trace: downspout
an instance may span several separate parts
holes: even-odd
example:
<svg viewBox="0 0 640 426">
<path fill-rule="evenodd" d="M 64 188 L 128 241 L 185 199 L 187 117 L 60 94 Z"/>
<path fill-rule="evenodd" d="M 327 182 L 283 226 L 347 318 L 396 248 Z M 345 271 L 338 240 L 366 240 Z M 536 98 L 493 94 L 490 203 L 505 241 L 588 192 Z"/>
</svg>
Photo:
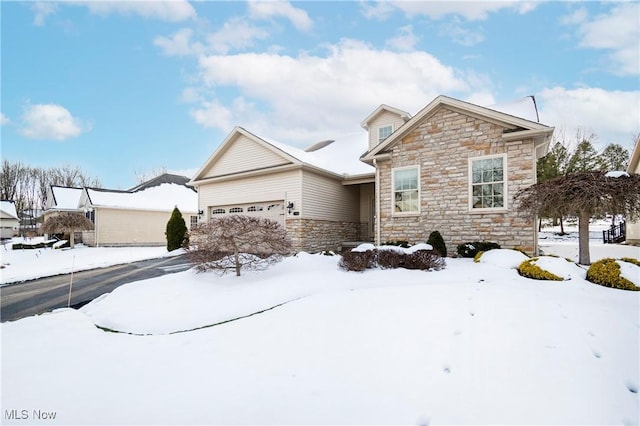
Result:
<svg viewBox="0 0 640 426">
<path fill-rule="evenodd" d="M 375 245 L 378 246 L 380 245 L 380 210 L 380 183 L 379 170 L 377 166 L 377 161 L 374 157 L 373 163 L 375 170 L 375 190 L 374 194 L 375 200 Z"/>
</svg>

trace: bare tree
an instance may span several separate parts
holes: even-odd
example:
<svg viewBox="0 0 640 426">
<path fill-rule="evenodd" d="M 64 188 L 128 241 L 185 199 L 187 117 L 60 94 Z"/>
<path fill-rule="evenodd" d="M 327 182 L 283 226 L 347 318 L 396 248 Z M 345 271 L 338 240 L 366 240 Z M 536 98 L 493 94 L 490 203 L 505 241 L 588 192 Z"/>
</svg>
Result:
<svg viewBox="0 0 640 426">
<path fill-rule="evenodd" d="M 153 169 L 149 171 L 137 171 L 139 170 L 134 171 L 135 178 L 138 183 L 142 183 L 164 174 L 168 172 L 167 166 L 162 166 Z"/>
<path fill-rule="evenodd" d="M 68 212 L 61 212 L 54 215 L 46 220 L 42 227 L 42 232 L 47 234 L 62 233 L 69 233 L 70 235 L 69 243 L 72 249 L 74 246 L 74 234 L 76 231 L 93 230 L 94 226 L 90 220 L 80 213 Z"/>
<path fill-rule="evenodd" d="M 569 214 L 576 215 L 579 220 L 579 264 L 590 265 L 589 244 L 589 219 L 595 215 L 616 214 L 624 214 L 629 221 L 640 217 L 640 175 L 634 174 L 617 177 L 609 177 L 603 172 L 581 172 L 557 177 L 531 186 L 518 192 L 515 197 L 519 210 L 526 211 L 533 215 L 550 214 Z"/>
<path fill-rule="evenodd" d="M 223 273 L 235 270 L 236 276 L 240 276 L 241 269 L 261 270 L 281 260 L 282 256 L 289 254 L 290 250 L 290 243 L 287 237 L 286 232 L 280 224 L 269 219 L 239 215 L 232 215 L 213 219 L 207 222 L 199 224 L 192 230 L 189 238 L 190 244 L 188 251 L 189 256 L 197 271 L 217 270 Z"/>
</svg>

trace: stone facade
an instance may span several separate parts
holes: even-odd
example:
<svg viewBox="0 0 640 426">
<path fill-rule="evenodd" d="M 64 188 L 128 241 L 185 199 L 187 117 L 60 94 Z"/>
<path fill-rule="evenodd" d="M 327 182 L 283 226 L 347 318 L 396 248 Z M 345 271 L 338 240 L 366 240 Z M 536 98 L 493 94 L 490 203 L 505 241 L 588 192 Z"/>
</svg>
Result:
<svg viewBox="0 0 640 426">
<path fill-rule="evenodd" d="M 378 161 L 380 177 L 380 242 L 396 240 L 406 240 L 413 243 L 426 241 L 431 232 L 437 230 L 443 235 L 449 254 L 455 254 L 457 245 L 467 241 L 483 240 L 496 242 L 505 248 L 520 248 L 531 254 L 536 250 L 536 230 L 534 221 L 523 213 L 515 211 L 513 207 L 513 197 L 517 191 L 535 183 L 535 151 L 533 140 L 503 141 L 504 128 L 492 122 L 442 106 L 431 115 L 424 118 L 418 126 L 390 149 L 390 160 Z M 479 212 L 470 210 L 469 159 L 494 154 L 507 154 L 507 187 L 504 200 L 508 208 L 498 212 Z M 392 201 L 392 169 L 405 166 L 420 166 L 420 213 L 412 215 L 394 215 Z"/>
<path fill-rule="evenodd" d="M 286 218 L 286 229 L 292 243 L 292 249 L 294 252 L 303 251 L 313 253 L 327 250 L 338 251 L 345 241 L 358 241 L 360 238 L 360 230 L 361 224 L 357 222 L 332 221 L 311 219 L 293 218 Z"/>
</svg>

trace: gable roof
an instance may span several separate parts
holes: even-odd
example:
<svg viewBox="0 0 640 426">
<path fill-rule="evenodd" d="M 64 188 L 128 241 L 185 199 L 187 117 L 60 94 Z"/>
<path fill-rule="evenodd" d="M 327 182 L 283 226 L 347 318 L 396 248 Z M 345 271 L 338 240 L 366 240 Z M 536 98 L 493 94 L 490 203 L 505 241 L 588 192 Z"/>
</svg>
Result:
<svg viewBox="0 0 640 426">
<path fill-rule="evenodd" d="M 163 184 L 135 192 L 115 190 L 109 190 L 97 188 L 85 188 L 87 200 L 91 207 L 105 207 L 121 209 L 161 211 L 171 211 L 176 205 L 183 212 L 197 212 L 197 193 L 190 188 L 183 185 L 168 183 Z"/>
<path fill-rule="evenodd" d="M 216 150 L 194 176 L 190 183 L 193 184 L 206 178 L 203 174 L 214 165 L 237 139 L 239 135 L 243 135 L 252 141 L 276 154 L 282 158 L 284 162 L 282 165 L 292 165 L 302 167 L 307 167 L 331 174 L 341 178 L 364 174 L 372 174 L 375 170 L 370 166 L 359 161 L 359 156 L 366 151 L 367 145 L 366 135 L 360 133 L 346 135 L 329 143 L 316 144 L 314 151 L 307 151 L 273 140 L 257 136 L 241 127 L 235 127 Z"/>
<path fill-rule="evenodd" d="M 19 220 L 16 210 L 14 201 L 7 200 L 4 200 L 0 201 L 0 210 L 4 213 L 9 217 L 14 219 Z"/>
<path fill-rule="evenodd" d="M 502 135 L 505 140 L 512 140 L 524 137 L 533 137 L 547 143 L 555 128 L 540 124 L 540 123 L 486 107 L 479 106 L 471 103 L 441 95 L 437 97 L 385 140 L 360 157 L 362 161 L 371 162 L 376 155 L 390 148 L 410 132 L 426 117 L 434 113 L 442 106 L 446 106 L 452 109 L 457 110 L 469 115 L 481 117 L 485 120 L 498 123 L 511 131 Z"/>
<path fill-rule="evenodd" d="M 65 210 L 76 210 L 79 208 L 79 204 L 84 188 L 56 186 L 58 185 L 51 185 L 50 187 L 53 198 L 53 202 L 51 206 L 52 209 Z"/>
<path fill-rule="evenodd" d="M 133 187 L 128 190 L 130 192 L 135 192 L 164 184 L 166 183 L 187 186 L 187 184 L 190 180 L 190 178 L 186 176 L 179 175 L 168 173 L 164 173 L 160 175 L 139 184 Z"/>
<path fill-rule="evenodd" d="M 391 112 L 392 113 L 398 115 L 406 122 L 411 118 L 410 114 L 402 110 L 390 106 L 385 104 L 381 104 L 381 105 L 362 121 L 360 124 L 365 130 L 369 130 L 369 124 L 379 115 L 385 111 Z"/>
</svg>

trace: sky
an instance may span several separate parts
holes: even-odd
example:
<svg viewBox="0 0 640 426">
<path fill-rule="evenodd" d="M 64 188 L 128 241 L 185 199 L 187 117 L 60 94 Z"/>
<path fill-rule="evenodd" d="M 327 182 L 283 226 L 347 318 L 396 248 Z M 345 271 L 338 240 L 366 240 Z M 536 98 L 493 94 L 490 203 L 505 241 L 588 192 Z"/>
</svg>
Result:
<svg viewBox="0 0 640 426">
<path fill-rule="evenodd" d="M 136 185 L 136 176 L 162 168 L 189 176 L 199 169 L 236 125 L 257 135 L 303 148 L 320 141 L 360 131 L 366 137 L 360 122 L 382 103 L 415 114 L 440 94 L 486 106 L 535 95 L 542 123 L 556 128 L 556 135 L 571 142 L 577 132 L 594 135 L 597 150 L 615 142 L 630 150 L 640 129 L 640 2 L 551 2 L 339 1 L 265 2 L 173 1 L 129 1 L 0 2 L 1 26 L 1 158 L 40 167 L 78 165 L 108 188 L 123 189 Z"/>
</svg>

